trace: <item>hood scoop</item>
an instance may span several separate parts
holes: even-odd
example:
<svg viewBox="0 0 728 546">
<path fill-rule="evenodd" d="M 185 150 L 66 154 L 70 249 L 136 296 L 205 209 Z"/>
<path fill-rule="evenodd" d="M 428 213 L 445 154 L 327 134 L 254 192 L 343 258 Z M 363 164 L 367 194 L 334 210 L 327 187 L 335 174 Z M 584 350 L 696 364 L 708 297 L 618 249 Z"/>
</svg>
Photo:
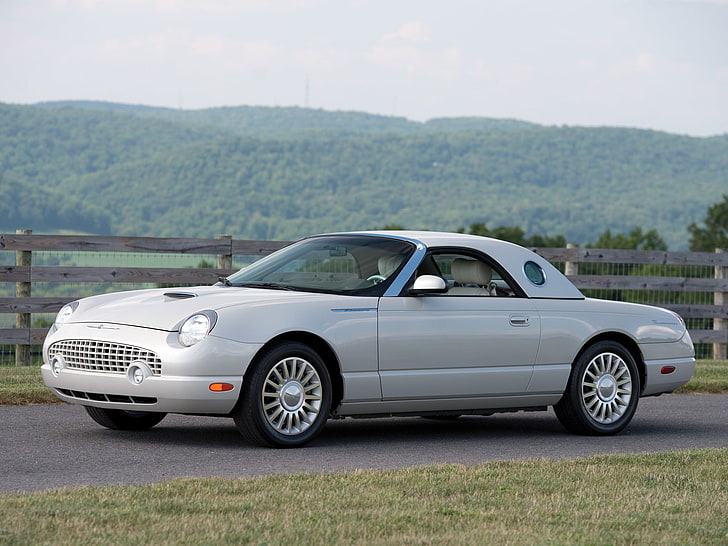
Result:
<svg viewBox="0 0 728 546">
<path fill-rule="evenodd" d="M 187 292 L 180 291 L 176 292 L 168 292 L 164 293 L 164 296 L 171 299 L 186 299 L 198 297 L 198 294 L 193 292 Z"/>
</svg>

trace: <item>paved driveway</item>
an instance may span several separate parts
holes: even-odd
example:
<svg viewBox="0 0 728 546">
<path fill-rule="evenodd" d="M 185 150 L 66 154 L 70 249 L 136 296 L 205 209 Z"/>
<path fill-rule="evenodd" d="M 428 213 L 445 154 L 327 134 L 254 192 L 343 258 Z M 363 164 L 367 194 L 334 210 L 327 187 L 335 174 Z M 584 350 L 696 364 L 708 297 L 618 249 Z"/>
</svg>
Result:
<svg viewBox="0 0 728 546">
<path fill-rule="evenodd" d="M 463 417 L 455 421 L 436 421 L 418 418 L 397 418 L 330 421 L 321 436 L 304 449 L 278 450 L 249 446 L 238 434 L 231 419 L 222 419 L 171 415 L 151 431 L 135 432 L 111 431 L 94 424 L 81 407 L 68 405 L 0 407 L 0 491 L 37 490 L 69 486 L 146 483 L 187 476 L 201 477 L 216 476 L 232 477 L 294 472 L 327 472 L 360 469 L 383 469 L 441 463 L 479 464 L 487 461 L 526 458 L 575 458 L 597 454 L 647 452 L 709 447 L 728 448 L 728 395 L 671 395 L 641 400 L 633 423 L 619 435 L 611 437 L 584 437 L 565 433 L 552 412 L 503 414 L 486 417 Z"/>
</svg>

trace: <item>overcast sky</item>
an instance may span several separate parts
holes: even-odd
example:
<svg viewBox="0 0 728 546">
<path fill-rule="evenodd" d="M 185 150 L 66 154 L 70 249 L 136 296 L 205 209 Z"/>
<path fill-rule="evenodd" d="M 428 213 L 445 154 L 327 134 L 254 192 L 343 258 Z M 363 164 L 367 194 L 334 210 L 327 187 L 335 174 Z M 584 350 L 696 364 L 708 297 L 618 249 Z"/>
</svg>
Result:
<svg viewBox="0 0 728 546">
<path fill-rule="evenodd" d="M 437 117 L 472 116 L 521 119 L 549 125 L 628 126 L 701 136 L 728 133 L 728 0 L 0 0 L 0 102 L 20 104 L 57 100 L 98 100 L 188 109 L 244 105 L 301 106 L 331 110 L 352 110 L 424 120 Z"/>
</svg>

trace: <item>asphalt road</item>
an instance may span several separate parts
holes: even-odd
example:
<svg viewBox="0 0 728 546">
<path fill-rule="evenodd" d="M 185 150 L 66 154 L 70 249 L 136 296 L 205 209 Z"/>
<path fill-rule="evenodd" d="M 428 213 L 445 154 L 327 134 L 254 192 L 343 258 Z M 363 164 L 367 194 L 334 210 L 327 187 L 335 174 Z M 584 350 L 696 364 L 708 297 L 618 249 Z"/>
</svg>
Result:
<svg viewBox="0 0 728 546">
<path fill-rule="evenodd" d="M 571 435 L 563 430 L 552 412 L 503 414 L 486 417 L 463 417 L 455 421 L 436 421 L 418 418 L 397 418 L 330 421 L 319 438 L 304 448 L 288 450 L 265 449 L 246 444 L 237 432 L 231 419 L 223 419 L 170 415 L 153 430 L 140 432 L 111 431 L 94 424 L 80 406 L 65 405 L 0 407 L 0 491 L 28 491 L 87 485 L 131 484 L 155 482 L 178 477 L 231 477 L 300 472 L 330 472 L 360 469 L 386 469 L 440 463 L 477 464 L 492 460 L 512 460 L 522 458 L 576 458 L 599 454 L 649 452 L 708 447 L 719 448 L 728 447 L 728 395 L 670 395 L 641 400 L 635 418 L 625 431 L 613 437 L 586 437 Z"/>
</svg>

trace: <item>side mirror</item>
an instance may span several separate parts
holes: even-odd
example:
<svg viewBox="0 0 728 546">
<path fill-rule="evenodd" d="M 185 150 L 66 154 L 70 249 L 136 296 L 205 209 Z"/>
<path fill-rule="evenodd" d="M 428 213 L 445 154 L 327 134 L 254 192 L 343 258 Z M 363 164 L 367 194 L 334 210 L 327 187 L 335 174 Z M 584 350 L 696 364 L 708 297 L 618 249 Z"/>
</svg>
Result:
<svg viewBox="0 0 728 546">
<path fill-rule="evenodd" d="M 413 285 L 409 290 L 409 294 L 414 295 L 439 294 L 447 292 L 448 288 L 446 281 L 441 277 L 433 275 L 424 275 L 417 277 Z"/>
</svg>

